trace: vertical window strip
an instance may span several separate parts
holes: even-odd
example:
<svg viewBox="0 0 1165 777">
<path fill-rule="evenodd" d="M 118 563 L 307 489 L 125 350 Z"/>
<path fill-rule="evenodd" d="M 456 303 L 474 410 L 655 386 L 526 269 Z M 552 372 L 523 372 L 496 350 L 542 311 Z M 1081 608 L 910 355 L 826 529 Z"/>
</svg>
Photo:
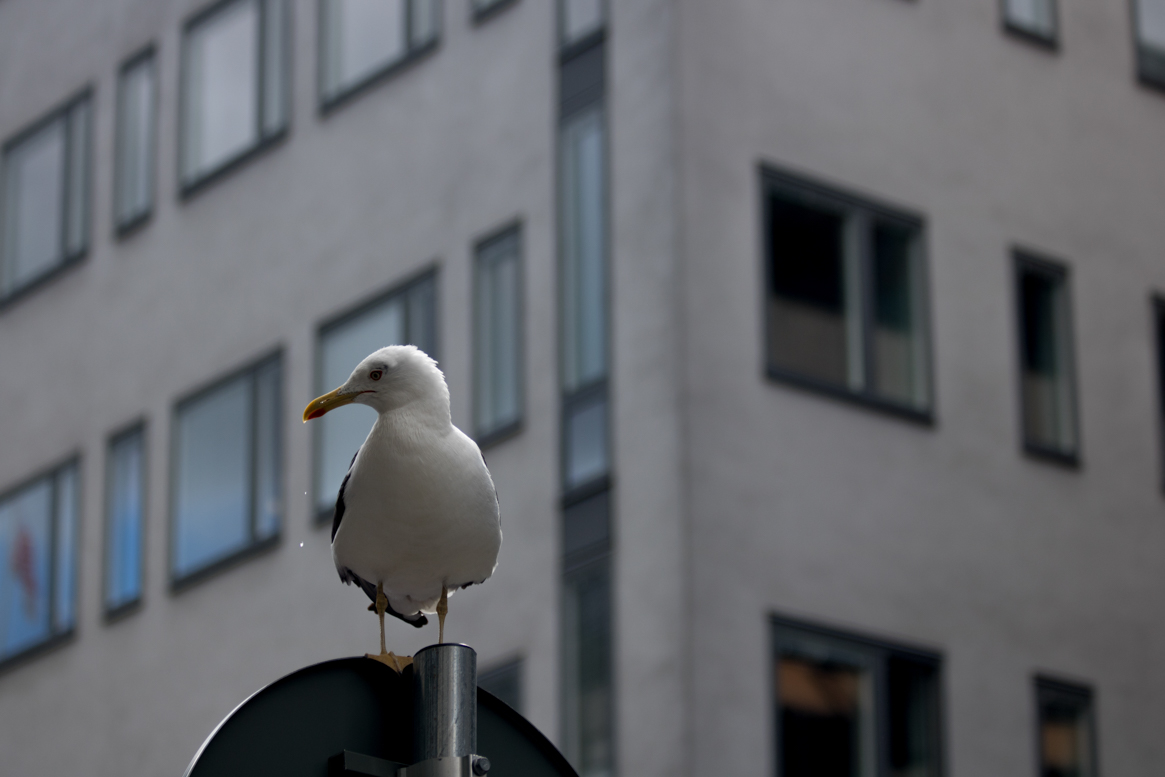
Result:
<svg viewBox="0 0 1165 777">
<path fill-rule="evenodd" d="M 1145 82 L 1165 88 L 1165 3 L 1160 0 L 1134 0 L 1134 20 L 1137 44 L 1137 55 L 1138 75 Z"/>
<path fill-rule="evenodd" d="M 121 71 L 118 87 L 115 201 L 117 229 L 124 230 L 138 223 L 151 212 L 153 200 L 157 80 L 155 55 L 152 48 L 130 61 Z"/>
<path fill-rule="evenodd" d="M 604 111 L 604 47 L 600 33 L 606 20 L 603 0 L 562 0 L 559 5 L 561 57 L 559 76 L 558 248 L 559 252 L 562 478 L 563 497 L 562 738 L 565 753 L 582 777 L 609 777 L 615 771 L 615 700 L 612 635 L 612 552 L 610 540 L 608 369 L 608 293 L 606 145 Z"/>
<path fill-rule="evenodd" d="M 141 592 L 145 498 L 144 428 L 139 426 L 114 438 L 109 445 L 107 456 L 106 494 L 106 529 L 105 610 L 111 615 L 140 601 Z"/>
<path fill-rule="evenodd" d="M 1159 296 L 1153 296 L 1153 307 L 1157 369 L 1158 413 L 1158 428 L 1160 448 L 1160 467 L 1161 487 L 1165 492 L 1165 297 Z"/>
<path fill-rule="evenodd" d="M 1038 720 L 1038 732 L 1040 766 L 1039 777 L 1096 777 L 1097 765 L 1092 696 L 1091 689 L 1041 677 L 1035 679 Z"/>
</svg>

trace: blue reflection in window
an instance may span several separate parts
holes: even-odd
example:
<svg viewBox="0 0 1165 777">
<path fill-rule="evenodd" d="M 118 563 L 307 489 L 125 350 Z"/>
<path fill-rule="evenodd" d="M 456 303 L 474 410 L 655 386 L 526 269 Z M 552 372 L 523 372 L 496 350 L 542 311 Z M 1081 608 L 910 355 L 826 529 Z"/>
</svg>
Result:
<svg viewBox="0 0 1165 777">
<path fill-rule="evenodd" d="M 144 507 L 144 432 L 140 427 L 115 438 L 110 445 L 107 462 L 107 498 L 105 604 L 107 610 L 114 610 L 137 601 L 141 594 L 141 575 L 142 531 Z"/>
</svg>

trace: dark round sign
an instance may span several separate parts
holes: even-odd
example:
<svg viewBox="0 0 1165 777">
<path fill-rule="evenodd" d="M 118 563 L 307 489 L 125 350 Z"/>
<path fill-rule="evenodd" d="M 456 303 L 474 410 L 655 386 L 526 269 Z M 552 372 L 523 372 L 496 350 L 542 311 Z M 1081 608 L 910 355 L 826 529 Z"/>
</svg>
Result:
<svg viewBox="0 0 1165 777">
<path fill-rule="evenodd" d="M 186 777 L 332 777 L 336 775 L 376 774 L 376 760 L 412 764 L 412 667 L 400 675 L 379 662 L 361 657 L 332 660 L 301 669 L 259 690 L 230 713 L 208 737 L 186 770 Z M 489 777 L 578 777 L 558 750 L 528 721 L 488 692 L 477 688 L 478 741 L 477 753 L 490 759 Z M 368 763 L 367 771 L 344 771 L 340 763 L 346 751 L 349 763 Z"/>
</svg>

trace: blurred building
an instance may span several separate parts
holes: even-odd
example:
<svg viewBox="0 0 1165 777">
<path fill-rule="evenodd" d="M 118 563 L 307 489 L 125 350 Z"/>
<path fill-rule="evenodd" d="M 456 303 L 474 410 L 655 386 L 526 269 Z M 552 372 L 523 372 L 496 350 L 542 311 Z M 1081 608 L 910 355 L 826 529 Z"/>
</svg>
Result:
<svg viewBox="0 0 1165 777">
<path fill-rule="evenodd" d="M 362 592 L 340 585 L 329 552 L 332 501 L 349 460 L 371 424 L 371 411 L 354 406 L 304 426 L 299 411 L 377 346 L 411 341 L 436 356 L 450 382 L 455 423 L 479 439 L 500 491 L 505 539 L 496 576 L 451 598 L 448 636 L 477 648 L 483 681 L 557 741 L 585 777 L 680 774 L 894 777 L 982 774 L 1092 777 L 1157 773 L 1165 761 L 1165 513 L 1160 424 L 1165 275 L 1165 0 L 1096 3 L 1085 0 L 222 0 L 0 0 L 0 774 L 179 774 L 214 725 L 253 690 L 308 663 L 377 649 L 377 629 Z M 409 654 L 437 637 L 392 621 L 389 648 Z"/>
</svg>

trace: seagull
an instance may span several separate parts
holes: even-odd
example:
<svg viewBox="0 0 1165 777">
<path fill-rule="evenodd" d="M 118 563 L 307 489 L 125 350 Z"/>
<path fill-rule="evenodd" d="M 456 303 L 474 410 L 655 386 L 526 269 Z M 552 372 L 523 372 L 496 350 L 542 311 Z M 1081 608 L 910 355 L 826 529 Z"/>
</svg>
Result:
<svg viewBox="0 0 1165 777">
<path fill-rule="evenodd" d="M 427 624 L 426 612 L 438 614 L 441 644 L 449 593 L 488 580 L 496 566 L 502 538 L 496 490 L 477 443 L 452 424 L 448 386 L 435 361 L 413 345 L 394 345 L 377 350 L 360 362 L 344 384 L 311 402 L 303 412 L 304 423 L 349 403 L 367 404 L 378 412 L 378 419 L 354 457 L 339 490 L 332 527 L 332 555 L 341 582 L 358 585 L 369 597 L 380 621 L 380 656 L 373 656 L 399 671 L 412 660 L 385 651 L 384 616 L 386 612 L 418 628 Z"/>
</svg>

